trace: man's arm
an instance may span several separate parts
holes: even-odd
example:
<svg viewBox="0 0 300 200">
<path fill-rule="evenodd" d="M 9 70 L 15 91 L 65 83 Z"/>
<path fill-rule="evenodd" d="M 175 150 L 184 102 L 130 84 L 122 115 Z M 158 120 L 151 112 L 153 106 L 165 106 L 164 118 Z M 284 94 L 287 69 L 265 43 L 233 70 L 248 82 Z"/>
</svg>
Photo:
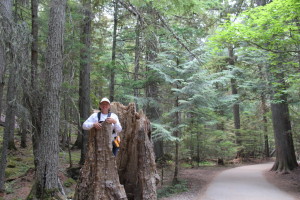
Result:
<svg viewBox="0 0 300 200">
<path fill-rule="evenodd" d="M 94 123 L 98 122 L 97 113 L 94 113 L 83 123 L 82 128 L 85 130 L 89 130 L 94 127 Z"/>
</svg>

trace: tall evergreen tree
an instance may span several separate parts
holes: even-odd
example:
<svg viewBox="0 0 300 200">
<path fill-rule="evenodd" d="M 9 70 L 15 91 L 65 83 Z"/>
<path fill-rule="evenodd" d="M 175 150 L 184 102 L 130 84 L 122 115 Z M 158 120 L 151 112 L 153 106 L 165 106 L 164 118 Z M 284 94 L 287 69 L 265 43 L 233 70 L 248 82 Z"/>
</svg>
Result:
<svg viewBox="0 0 300 200">
<path fill-rule="evenodd" d="M 63 53 L 64 45 L 63 45 L 65 17 L 66 1 L 64 0 L 52 0 L 50 3 L 50 12 L 46 60 L 45 65 L 45 95 L 43 103 L 42 120 L 41 133 L 40 131 L 37 160 L 35 184 L 32 189 L 32 193 L 31 195 L 39 199 L 43 199 L 55 196 L 58 190 L 58 159 L 59 147 L 58 138 L 60 119 L 60 93 L 62 80 L 63 58 Z"/>
</svg>

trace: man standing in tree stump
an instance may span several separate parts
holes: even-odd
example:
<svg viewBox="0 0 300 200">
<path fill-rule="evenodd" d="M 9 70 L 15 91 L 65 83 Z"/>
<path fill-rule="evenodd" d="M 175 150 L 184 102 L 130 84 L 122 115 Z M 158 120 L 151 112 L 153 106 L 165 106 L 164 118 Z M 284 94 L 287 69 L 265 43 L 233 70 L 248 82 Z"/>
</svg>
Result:
<svg viewBox="0 0 300 200">
<path fill-rule="evenodd" d="M 112 150 L 112 138 L 115 137 L 112 133 L 114 128 L 114 134 L 122 130 L 118 117 L 113 113 L 109 113 L 110 106 L 110 102 L 107 98 L 103 98 L 99 104 L 101 112 L 92 114 L 83 124 L 83 129 L 90 130 L 88 142 L 88 149 L 85 162 L 80 175 L 76 189 L 74 199 L 79 200 L 113 200 L 111 199 L 120 200 L 127 200 L 127 197 L 124 188 L 120 183 L 114 155 L 116 155 L 116 150 Z"/>
</svg>

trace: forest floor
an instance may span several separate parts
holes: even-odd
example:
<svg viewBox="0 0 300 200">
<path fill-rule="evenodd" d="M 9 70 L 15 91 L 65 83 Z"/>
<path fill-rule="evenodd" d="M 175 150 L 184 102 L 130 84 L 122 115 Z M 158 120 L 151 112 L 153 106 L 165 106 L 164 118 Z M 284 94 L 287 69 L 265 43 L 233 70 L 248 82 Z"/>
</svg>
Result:
<svg viewBox="0 0 300 200">
<path fill-rule="evenodd" d="M 25 149 L 20 148 L 18 140 L 16 143 L 18 150 L 10 152 L 6 173 L 7 180 L 6 181 L 6 194 L 1 196 L 0 194 L 0 200 L 24 200 L 29 194 L 34 180 L 33 159 L 32 151 L 29 147 Z M 178 179 L 184 182 L 186 190 L 180 193 L 170 195 L 167 197 L 160 197 L 159 200 L 200 200 L 213 178 L 224 170 L 238 166 L 260 163 L 263 161 L 253 161 L 249 162 L 239 163 L 234 165 L 216 166 L 187 167 L 182 166 L 180 169 Z M 283 174 L 267 171 L 264 174 L 268 181 L 272 183 L 282 190 L 294 196 L 295 198 L 300 200 L 300 167 L 287 174 Z M 68 177 L 66 170 L 69 165 L 67 152 L 62 152 L 60 155 L 60 162 L 61 164 L 59 177 L 64 186 L 68 198 L 71 198 L 74 193 L 76 182 Z M 174 172 L 173 173 L 174 166 L 170 166 L 164 170 L 164 177 L 158 187 L 158 192 L 166 194 L 166 192 L 160 192 L 171 185 Z M 80 151 L 78 150 L 72 152 L 72 163 L 78 163 L 80 156 Z M 158 169 L 160 177 L 163 169 Z M 177 189 L 172 188 L 173 192 L 177 190 Z M 183 188 L 180 185 L 179 188 Z"/>
</svg>

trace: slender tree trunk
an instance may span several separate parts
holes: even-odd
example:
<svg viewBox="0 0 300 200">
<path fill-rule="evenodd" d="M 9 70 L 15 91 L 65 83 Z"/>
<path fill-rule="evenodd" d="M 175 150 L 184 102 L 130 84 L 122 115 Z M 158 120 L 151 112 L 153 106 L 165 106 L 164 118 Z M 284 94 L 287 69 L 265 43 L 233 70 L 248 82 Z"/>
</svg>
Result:
<svg viewBox="0 0 300 200">
<path fill-rule="evenodd" d="M 84 20 L 82 26 L 81 43 L 83 44 L 83 48 L 81 50 L 80 55 L 81 59 L 80 64 L 81 68 L 80 73 L 80 78 L 79 95 L 80 97 L 79 102 L 80 118 L 82 122 L 88 118 L 90 114 L 90 69 L 90 56 L 91 50 L 90 52 L 91 44 L 91 23 L 92 19 L 91 6 L 91 0 L 83 0 L 84 16 Z M 79 126 L 79 130 L 81 130 L 81 136 L 79 135 L 79 140 L 82 136 L 81 151 L 81 155 L 80 164 L 84 164 L 85 156 L 87 149 L 88 131 L 83 130 L 80 122 Z M 77 144 L 79 147 L 81 146 Z"/>
<path fill-rule="evenodd" d="M 117 35 L 118 17 L 118 0 L 114 0 L 114 18 L 113 35 L 112 52 L 112 65 L 111 70 L 110 87 L 110 101 L 114 101 L 115 91 L 115 77 L 116 59 L 116 45 Z"/>
<path fill-rule="evenodd" d="M 199 138 L 200 138 L 201 132 L 200 132 L 196 134 L 197 148 L 197 165 L 199 168 L 200 164 L 200 142 L 201 142 Z"/>
<path fill-rule="evenodd" d="M 0 117 L 1 117 L 3 105 L 3 97 L 5 81 L 6 61 L 5 56 L 4 45 L 4 41 L 3 41 L 0 39 Z M 1 33 L 0 34 L 0 38 L 2 38 L 4 38 Z M 0 26 L 3 27 L 1 22 L 0 21 Z M 0 32 L 2 32 L 1 30 Z"/>
<path fill-rule="evenodd" d="M 158 120 L 161 115 L 161 109 L 156 105 L 159 105 L 159 77 L 156 71 L 151 69 L 150 67 L 146 67 L 147 79 L 145 90 L 146 97 L 148 101 L 144 110 L 145 110 L 146 114 L 150 121 Z M 146 60 L 147 64 L 151 64 L 157 58 L 158 48 L 158 43 L 157 38 L 155 34 L 156 32 L 156 28 L 155 24 L 158 19 L 155 9 L 152 7 L 150 2 L 146 11 L 153 24 L 145 27 L 145 34 L 146 40 L 145 44 L 146 52 Z M 154 144 L 156 156 L 157 159 L 164 154 L 162 146 L 162 141 L 155 141 Z M 146 31 L 150 29 L 152 31 Z"/>
<path fill-rule="evenodd" d="M 241 145 L 242 143 L 241 138 L 241 134 L 239 130 L 240 128 L 240 117 L 239 104 L 237 101 L 235 104 L 234 102 L 233 108 L 234 124 L 236 139 L 236 143 L 237 145 Z M 228 47 L 229 55 L 229 64 L 233 66 L 234 64 L 235 66 L 235 62 L 233 49 L 231 46 L 229 49 Z M 238 94 L 237 85 L 236 79 L 232 78 L 231 81 L 231 86 L 233 96 Z M 238 156 L 240 156 L 239 154 Z"/>
<path fill-rule="evenodd" d="M 261 92 L 261 107 L 263 119 L 262 118 L 263 124 L 264 142 L 264 153 L 267 158 L 270 157 L 269 143 L 268 134 L 268 124 L 267 116 L 268 108 L 266 102 L 266 96 L 264 92 Z M 263 81 L 267 80 L 267 76 L 263 74 L 262 66 L 258 66 L 258 68 L 260 75 L 260 79 Z"/>
<path fill-rule="evenodd" d="M 45 73 L 45 82 L 47 83 L 45 87 L 45 95 L 43 103 L 41 134 L 39 138 L 40 140 L 38 148 L 38 154 L 36 170 L 35 183 L 31 196 L 32 195 L 39 199 L 46 199 L 55 196 L 58 191 L 58 162 L 59 144 L 58 139 L 60 119 L 60 93 L 62 80 L 63 58 L 63 46 L 64 30 L 65 16 L 66 0 L 52 0 L 50 4 L 49 31 L 48 36 Z"/>
<path fill-rule="evenodd" d="M 35 89 L 36 89 L 36 82 L 38 63 L 38 32 L 39 28 L 38 21 L 38 0 L 31 0 L 31 8 L 32 20 L 31 18 L 32 23 L 31 30 L 32 36 L 33 38 L 31 48 L 31 87 Z"/>
<path fill-rule="evenodd" d="M 273 88 L 274 95 L 273 93 L 273 99 L 271 105 L 272 115 L 272 119 L 274 131 L 276 152 L 276 159 L 274 164 L 272 168 L 273 171 L 279 171 L 285 173 L 298 167 L 298 164 L 296 159 L 293 141 L 291 125 L 290 120 L 289 111 L 286 94 L 280 94 L 287 89 L 286 88 L 283 71 L 281 73 L 281 68 L 277 67 L 277 72 L 274 72 L 275 80 L 278 84 Z"/>
<path fill-rule="evenodd" d="M 155 105 L 157 105 L 156 101 L 158 101 L 158 94 L 159 96 L 158 88 L 158 84 L 159 82 L 158 77 L 159 77 L 155 71 L 150 69 L 149 67 L 146 68 L 147 74 L 147 78 L 146 89 L 145 94 L 146 92 L 146 98 L 148 99 L 148 103 L 145 110 L 146 111 L 146 115 L 149 117 L 150 121 L 154 120 L 159 119 L 160 115 L 160 113 L 159 108 Z M 146 31 L 150 29 L 151 31 L 146 32 L 146 43 L 145 41 L 146 49 L 146 60 L 147 64 L 152 64 L 150 63 L 154 62 L 157 57 L 158 47 L 158 42 L 153 30 L 156 28 L 150 25 L 144 30 Z M 157 19 L 157 17 L 153 9 L 150 4 L 147 9 L 147 13 L 152 20 L 153 24 L 154 24 Z"/>
<path fill-rule="evenodd" d="M 175 144 L 175 167 L 174 171 L 173 184 L 175 184 L 179 182 L 178 178 L 179 166 L 179 141 L 176 141 Z M 179 138 L 179 126 L 180 122 L 179 120 L 180 114 L 177 110 L 177 112 L 175 112 L 175 118 L 174 127 L 176 127 L 176 130 L 174 132 L 174 136 L 177 138 Z M 178 108 L 179 106 L 179 98 L 177 95 L 175 102 L 175 108 Z M 179 88 L 177 84 L 177 89 Z M 179 64 L 178 61 L 177 64 Z"/>
<path fill-rule="evenodd" d="M 136 35 L 135 36 L 135 59 L 134 76 L 134 80 L 137 86 L 137 82 L 139 79 L 139 75 L 138 77 L 140 66 L 140 58 L 141 54 L 140 52 L 141 48 L 140 44 L 141 26 L 141 22 L 140 17 L 137 17 L 137 20 L 135 30 Z M 137 99 L 139 95 L 139 89 L 135 85 L 134 92 L 135 102 L 137 107 L 136 107 L 138 111 L 138 108 Z"/>
<path fill-rule="evenodd" d="M 262 112 L 263 118 L 263 125 L 264 141 L 264 149 L 265 155 L 267 158 L 270 157 L 269 143 L 268 134 L 268 127 L 267 123 L 268 123 L 267 117 L 266 114 L 267 116 L 267 111 L 266 98 L 264 94 L 262 92 L 261 97 Z"/>
<path fill-rule="evenodd" d="M 31 81 L 30 90 L 28 87 L 28 91 L 25 92 L 26 97 L 29 101 L 28 105 L 29 107 L 31 117 L 32 129 L 32 142 L 33 146 L 34 162 L 36 168 L 38 154 L 37 154 L 39 143 L 39 138 L 41 130 L 41 125 L 42 107 L 42 99 L 43 93 L 42 95 L 40 91 L 37 82 L 38 82 L 37 78 L 38 64 L 38 40 L 39 42 L 38 33 L 39 29 L 38 18 L 38 4 L 39 6 L 38 0 L 31 0 L 31 13 L 32 17 L 31 22 L 31 32 L 32 36 L 31 51 Z"/>
</svg>

